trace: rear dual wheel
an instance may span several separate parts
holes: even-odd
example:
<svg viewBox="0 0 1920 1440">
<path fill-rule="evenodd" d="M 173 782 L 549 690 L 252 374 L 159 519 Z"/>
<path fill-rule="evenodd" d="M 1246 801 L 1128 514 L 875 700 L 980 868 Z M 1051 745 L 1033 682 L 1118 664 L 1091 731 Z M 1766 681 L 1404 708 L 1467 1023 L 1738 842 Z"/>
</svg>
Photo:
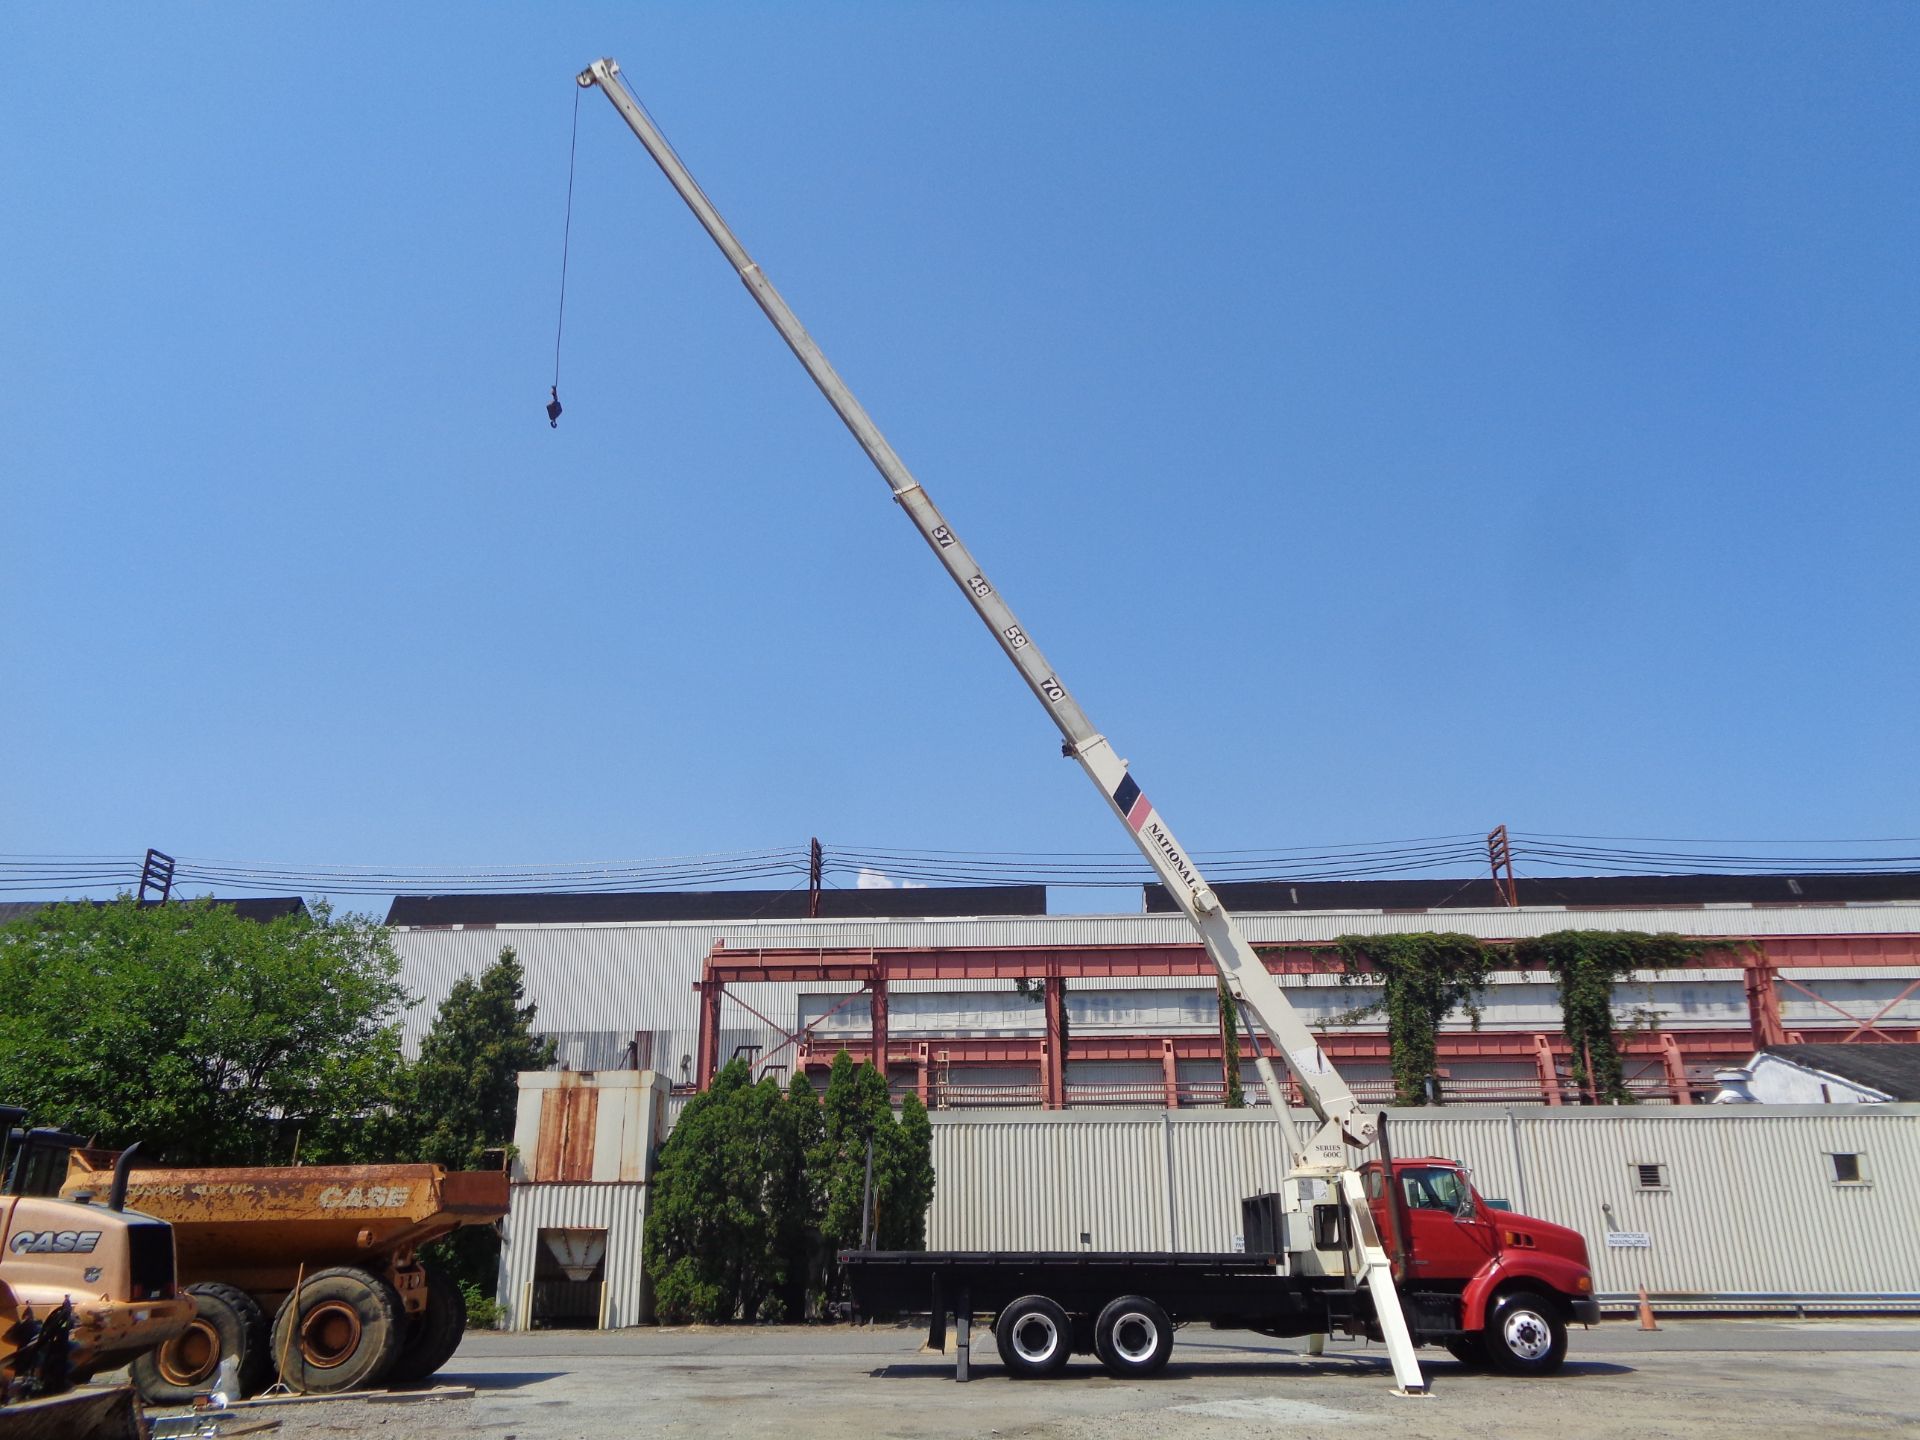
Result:
<svg viewBox="0 0 1920 1440">
<path fill-rule="evenodd" d="M 407 1384 L 428 1378 L 450 1359 L 463 1337 L 466 1321 L 465 1299 L 456 1282 L 446 1270 L 432 1261 L 421 1262 L 427 1279 L 426 1309 L 406 1317 L 401 1348 L 385 1379 L 390 1384 Z"/>
<path fill-rule="evenodd" d="M 1066 1312 L 1055 1302 L 1043 1296 L 1029 1295 L 1013 1301 L 1001 1311 L 993 1327 L 998 1351 L 1010 1374 L 1017 1378 L 1043 1378 L 1057 1373 L 1069 1360 L 1072 1348 L 1072 1326 Z"/>
<path fill-rule="evenodd" d="M 1094 1350 L 1108 1373 L 1118 1378 L 1145 1378 L 1164 1367 L 1172 1349 L 1174 1328 L 1163 1307 L 1145 1296 L 1123 1296 L 1109 1303 L 1101 1312 L 1093 1328 Z M 997 1318 L 994 1331 L 1000 1357 L 1011 1375 L 1017 1378 L 1043 1378 L 1058 1373 L 1069 1361 L 1074 1344 L 1074 1323 L 1059 1304 L 1045 1296 L 1029 1295 L 1009 1303 Z"/>
<path fill-rule="evenodd" d="M 1104 1308 L 1097 1320 L 1094 1335 L 1095 1351 L 1108 1373 L 1116 1378 L 1143 1378 L 1159 1371 L 1166 1363 L 1174 1342 L 1173 1324 L 1163 1308 L 1154 1301 L 1144 1296 L 1121 1296 Z"/>
</svg>

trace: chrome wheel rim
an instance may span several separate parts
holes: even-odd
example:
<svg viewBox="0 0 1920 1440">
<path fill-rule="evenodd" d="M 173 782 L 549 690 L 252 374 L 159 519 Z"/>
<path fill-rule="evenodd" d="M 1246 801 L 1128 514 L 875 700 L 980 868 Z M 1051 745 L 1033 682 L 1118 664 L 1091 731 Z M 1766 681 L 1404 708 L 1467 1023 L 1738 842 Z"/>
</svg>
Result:
<svg viewBox="0 0 1920 1440">
<path fill-rule="evenodd" d="M 1116 1354 L 1124 1361 L 1135 1364 L 1143 1363 L 1151 1359 L 1157 1350 L 1158 1338 L 1157 1328 L 1150 1317 L 1141 1312 L 1126 1312 L 1116 1320 L 1111 1331 L 1111 1345 Z"/>
<path fill-rule="evenodd" d="M 1552 1348 L 1552 1336 L 1550 1328 L 1542 1317 L 1535 1312 L 1523 1310 L 1509 1315 L 1503 1323 L 1503 1337 L 1508 1348 L 1518 1358 L 1528 1361 L 1536 1361 L 1545 1357 Z"/>
<path fill-rule="evenodd" d="M 1052 1318 L 1042 1313 L 1034 1312 L 1020 1317 L 1011 1329 L 1010 1340 L 1013 1350 L 1024 1361 L 1030 1364 L 1040 1364 L 1049 1361 L 1058 1350 L 1060 1339 L 1058 1328 Z"/>
</svg>

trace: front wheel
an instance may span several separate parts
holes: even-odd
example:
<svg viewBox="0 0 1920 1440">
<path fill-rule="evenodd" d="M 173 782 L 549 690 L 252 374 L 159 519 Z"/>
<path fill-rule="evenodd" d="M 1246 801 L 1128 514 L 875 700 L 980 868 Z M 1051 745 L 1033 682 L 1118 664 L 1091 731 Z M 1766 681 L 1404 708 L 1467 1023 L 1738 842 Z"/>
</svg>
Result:
<svg viewBox="0 0 1920 1440">
<path fill-rule="evenodd" d="M 1485 1352 L 1494 1367 L 1508 1374 L 1531 1376 L 1549 1375 L 1559 1370 L 1565 1357 L 1569 1337 L 1559 1304 L 1533 1292 L 1514 1291 L 1501 1296 L 1489 1312 L 1482 1338 Z"/>
<path fill-rule="evenodd" d="M 1070 1359 L 1072 1339 L 1071 1322 L 1062 1307 L 1044 1296 L 1029 1295 L 1013 1301 L 998 1316 L 994 1329 L 1000 1357 L 1012 1375 L 1019 1378 L 1043 1378 L 1057 1373 Z"/>
<path fill-rule="evenodd" d="M 204 1281 L 188 1287 L 186 1293 L 194 1299 L 196 1314 L 183 1332 L 133 1361 L 131 1376 L 143 1400 L 156 1405 L 184 1404 L 214 1388 L 222 1360 L 235 1359 L 237 1399 L 257 1393 L 269 1376 L 269 1328 L 264 1313 L 251 1295 L 230 1285 Z"/>
<path fill-rule="evenodd" d="M 1093 1336 L 1096 1353 L 1109 1374 L 1117 1378 L 1141 1378 L 1158 1372 L 1168 1361 L 1174 1338 L 1173 1325 L 1163 1308 L 1151 1299 L 1140 1296 L 1123 1296 L 1108 1304 L 1098 1318 Z"/>
</svg>

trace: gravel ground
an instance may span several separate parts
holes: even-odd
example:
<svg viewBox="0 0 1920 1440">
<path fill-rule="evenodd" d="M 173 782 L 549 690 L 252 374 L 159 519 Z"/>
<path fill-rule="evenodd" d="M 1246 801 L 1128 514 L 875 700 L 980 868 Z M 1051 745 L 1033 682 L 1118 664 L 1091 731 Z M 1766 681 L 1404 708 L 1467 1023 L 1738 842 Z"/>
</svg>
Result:
<svg viewBox="0 0 1920 1440">
<path fill-rule="evenodd" d="M 324 1401 L 236 1412 L 236 1420 L 275 1417 L 286 1440 L 417 1437 L 421 1440 L 598 1440 L 602 1437 L 780 1435 L 786 1440 L 958 1436 L 1092 1440 L 1119 1435 L 1219 1440 L 1284 1429 L 1291 1440 L 1351 1439 L 1355 1431 L 1420 1440 L 1465 1436 L 1706 1440 L 1803 1430 L 1826 1439 L 1920 1433 L 1920 1321 L 1863 1319 L 1833 1321 L 1666 1321 L 1656 1334 L 1618 1322 L 1575 1334 L 1566 1371 L 1552 1380 L 1522 1382 L 1465 1370 L 1438 1352 L 1427 1352 L 1431 1399 L 1398 1398 L 1379 1348 L 1336 1343 L 1318 1360 L 1262 1336 L 1188 1328 L 1164 1374 L 1143 1384 L 1110 1380 L 1089 1358 L 1049 1382 L 1013 1382 L 1003 1374 L 989 1338 L 976 1329 L 972 1384 L 954 1384 L 951 1359 L 920 1353 L 921 1332 L 891 1328 L 649 1329 L 472 1336 L 436 1382 L 473 1388 L 471 1397 Z"/>
</svg>

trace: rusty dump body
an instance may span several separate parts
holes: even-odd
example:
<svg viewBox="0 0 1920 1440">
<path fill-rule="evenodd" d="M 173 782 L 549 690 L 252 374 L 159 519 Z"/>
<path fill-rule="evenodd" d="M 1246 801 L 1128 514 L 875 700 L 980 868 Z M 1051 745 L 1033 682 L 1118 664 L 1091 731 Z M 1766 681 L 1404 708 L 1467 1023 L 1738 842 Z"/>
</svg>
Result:
<svg viewBox="0 0 1920 1440">
<path fill-rule="evenodd" d="M 263 1296 L 290 1292 L 303 1265 L 308 1274 L 329 1266 L 349 1265 L 375 1269 L 465 1225 L 493 1223 L 508 1210 L 508 1177 L 504 1171 L 459 1172 L 424 1164 L 240 1168 L 134 1169 L 127 1190 L 128 1207 L 171 1223 L 181 1285 L 214 1279 Z M 63 1195 L 103 1188 L 111 1161 L 97 1152 L 72 1152 Z"/>
</svg>

